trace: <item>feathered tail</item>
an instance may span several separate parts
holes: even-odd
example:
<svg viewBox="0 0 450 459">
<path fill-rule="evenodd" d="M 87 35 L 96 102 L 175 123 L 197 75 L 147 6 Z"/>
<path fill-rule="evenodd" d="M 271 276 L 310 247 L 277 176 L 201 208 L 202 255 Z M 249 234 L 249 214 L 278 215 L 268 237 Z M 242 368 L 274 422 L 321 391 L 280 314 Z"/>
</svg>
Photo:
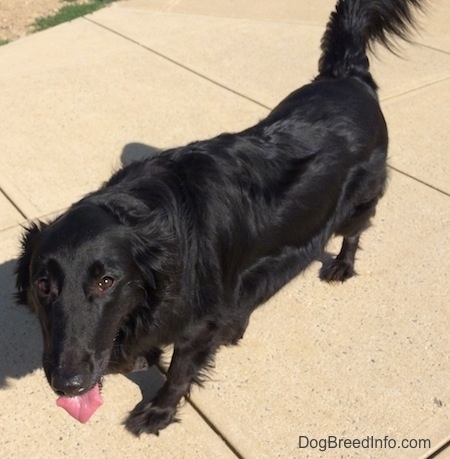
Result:
<svg viewBox="0 0 450 459">
<path fill-rule="evenodd" d="M 393 38 L 397 37 L 408 41 L 408 31 L 414 27 L 413 12 L 414 8 L 423 9 L 424 5 L 424 0 L 338 0 L 335 12 L 332 13 L 321 43 L 322 54 L 319 63 L 319 77 L 332 77 L 337 78 L 353 76 L 357 76 L 363 79 L 376 89 L 376 85 L 369 72 L 369 63 L 366 52 L 377 41 L 392 51 Z"/>
</svg>

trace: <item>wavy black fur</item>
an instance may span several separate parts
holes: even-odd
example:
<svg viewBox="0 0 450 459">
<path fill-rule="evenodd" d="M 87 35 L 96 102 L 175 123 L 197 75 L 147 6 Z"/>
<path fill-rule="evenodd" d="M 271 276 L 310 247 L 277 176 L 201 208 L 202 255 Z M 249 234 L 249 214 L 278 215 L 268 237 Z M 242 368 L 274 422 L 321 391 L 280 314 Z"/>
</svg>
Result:
<svg viewBox="0 0 450 459">
<path fill-rule="evenodd" d="M 354 274 L 355 255 L 361 233 L 366 229 L 385 186 L 388 137 L 385 122 L 378 103 L 375 84 L 370 74 L 366 50 L 375 39 L 388 46 L 392 35 L 404 38 L 412 19 L 411 10 L 421 4 L 416 0 L 341 0 L 332 15 L 323 38 L 318 77 L 313 82 L 293 92 L 263 120 L 247 130 L 169 150 L 121 169 L 100 189 L 73 205 L 64 215 L 49 223 L 32 225 L 23 238 L 23 252 L 17 264 L 17 300 L 37 312 L 44 336 L 44 371 L 54 391 L 70 396 L 89 391 L 106 372 L 128 372 L 143 358 L 151 365 L 158 362 L 161 346 L 175 345 L 165 384 L 151 403 L 137 405 L 125 423 L 133 434 L 156 433 L 175 419 L 177 407 L 193 383 L 200 383 L 202 372 L 209 367 L 219 346 L 237 343 L 246 329 L 251 312 L 323 254 L 326 243 L 334 234 L 343 236 L 342 249 L 335 259 L 323 265 L 319 276 L 326 281 L 344 281 Z"/>
</svg>

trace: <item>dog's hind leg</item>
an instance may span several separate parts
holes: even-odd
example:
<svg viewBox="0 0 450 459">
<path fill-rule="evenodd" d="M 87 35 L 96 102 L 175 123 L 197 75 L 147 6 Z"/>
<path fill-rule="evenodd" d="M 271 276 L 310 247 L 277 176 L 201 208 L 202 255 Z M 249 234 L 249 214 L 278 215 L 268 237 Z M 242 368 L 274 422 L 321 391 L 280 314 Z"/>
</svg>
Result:
<svg viewBox="0 0 450 459">
<path fill-rule="evenodd" d="M 378 200 L 382 193 L 382 188 L 378 195 L 368 202 L 355 206 L 351 215 L 338 228 L 335 233 L 343 236 L 343 241 L 341 249 L 338 255 L 333 259 L 324 263 L 320 271 L 320 279 L 329 282 L 343 282 L 356 274 L 354 268 L 356 252 L 359 247 L 359 242 L 361 234 L 370 226 L 370 219 L 374 216 Z"/>
<path fill-rule="evenodd" d="M 324 263 L 320 272 L 320 279 L 329 282 L 343 282 L 356 274 L 354 267 L 356 254 L 361 234 L 371 225 L 370 221 L 375 214 L 377 203 L 384 193 L 387 178 L 386 161 L 386 145 L 373 150 L 369 161 L 359 168 L 355 169 L 348 182 L 338 214 L 337 226 L 333 232 L 344 237 L 340 253 L 333 259 Z"/>
<path fill-rule="evenodd" d="M 355 275 L 354 265 L 356 252 L 359 246 L 360 235 L 356 235 L 358 236 L 344 237 L 341 249 L 338 255 L 333 259 L 328 262 L 325 262 L 320 271 L 320 279 L 329 282 L 333 282 L 338 281 L 343 282 L 354 275 Z"/>
</svg>

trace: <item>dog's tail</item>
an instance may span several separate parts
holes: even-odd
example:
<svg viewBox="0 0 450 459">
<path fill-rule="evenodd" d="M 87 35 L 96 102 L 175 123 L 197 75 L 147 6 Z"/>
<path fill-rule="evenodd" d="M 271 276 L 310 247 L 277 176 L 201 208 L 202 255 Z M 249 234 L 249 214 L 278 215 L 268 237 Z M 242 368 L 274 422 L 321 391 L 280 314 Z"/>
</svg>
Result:
<svg viewBox="0 0 450 459">
<path fill-rule="evenodd" d="M 369 63 L 366 52 L 377 41 L 389 49 L 393 49 L 393 38 L 397 37 L 408 40 L 408 30 L 414 26 L 413 13 L 414 8 L 423 9 L 425 0 L 338 0 L 335 12 L 332 13 L 321 43 L 322 54 L 319 63 L 319 77 L 328 77 L 339 78 L 353 76 L 357 76 L 363 79 L 376 89 L 376 85 L 369 72 Z"/>
</svg>

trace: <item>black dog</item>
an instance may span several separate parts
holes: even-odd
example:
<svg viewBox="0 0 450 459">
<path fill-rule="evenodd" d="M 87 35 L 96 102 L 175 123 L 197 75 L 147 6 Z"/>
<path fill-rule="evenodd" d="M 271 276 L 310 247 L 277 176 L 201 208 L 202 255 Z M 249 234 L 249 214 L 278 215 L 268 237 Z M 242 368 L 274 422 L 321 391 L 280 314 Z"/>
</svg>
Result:
<svg viewBox="0 0 450 459">
<path fill-rule="evenodd" d="M 28 305 L 39 317 L 44 339 L 43 364 L 48 381 L 65 408 L 80 420 L 85 422 L 100 401 L 99 384 L 105 372 L 130 372 L 138 361 L 145 359 L 150 366 L 158 361 L 162 347 L 174 343 L 174 350 L 166 382 L 151 403 L 133 409 L 125 424 L 133 434 L 156 433 L 174 420 L 178 404 L 193 383 L 201 383 L 201 372 L 208 367 L 220 345 L 235 344 L 244 334 L 251 312 L 322 254 L 327 241 L 335 234 L 343 236 L 342 249 L 335 259 L 321 267 L 320 278 L 326 281 L 344 281 L 354 274 L 354 261 L 360 235 L 367 228 L 386 183 L 387 132 L 365 50 L 376 40 L 389 47 L 389 34 L 405 38 L 414 7 L 420 7 L 419 0 L 340 0 L 324 34 L 318 76 L 313 82 L 292 93 L 257 125 L 237 134 L 228 134 L 161 153 L 121 169 L 100 189 L 73 205 L 67 212 L 49 224 L 39 223 L 27 229 L 17 269 L 17 302 Z"/>
</svg>

